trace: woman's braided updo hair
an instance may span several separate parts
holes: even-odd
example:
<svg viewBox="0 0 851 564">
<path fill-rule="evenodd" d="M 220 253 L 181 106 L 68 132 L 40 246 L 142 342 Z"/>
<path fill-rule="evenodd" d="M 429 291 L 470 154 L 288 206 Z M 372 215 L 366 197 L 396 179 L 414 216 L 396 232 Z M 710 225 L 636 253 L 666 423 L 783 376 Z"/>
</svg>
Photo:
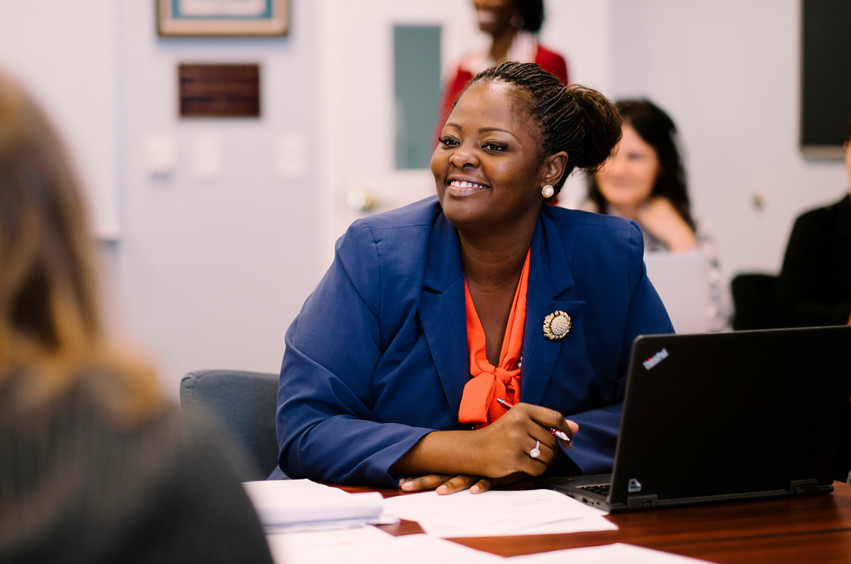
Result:
<svg viewBox="0 0 851 564">
<path fill-rule="evenodd" d="M 577 85 L 563 86 L 557 77 L 545 71 L 534 63 L 505 62 L 481 72 L 468 83 L 467 88 L 476 83 L 498 81 L 513 85 L 523 90 L 516 97 L 518 109 L 525 112 L 538 123 L 541 137 L 541 157 L 547 156 L 563 150 L 567 153 L 568 159 L 563 176 L 554 186 L 556 195 L 561 189 L 567 177 L 576 167 L 592 172 L 605 162 L 621 136 L 621 122 L 618 110 L 608 99 L 596 90 Z"/>
</svg>

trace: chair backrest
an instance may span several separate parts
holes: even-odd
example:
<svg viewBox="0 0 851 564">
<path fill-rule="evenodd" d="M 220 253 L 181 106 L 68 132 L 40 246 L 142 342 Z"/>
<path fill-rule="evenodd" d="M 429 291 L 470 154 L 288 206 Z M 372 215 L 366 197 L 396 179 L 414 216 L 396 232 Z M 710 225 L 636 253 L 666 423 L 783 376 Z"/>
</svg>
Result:
<svg viewBox="0 0 851 564">
<path fill-rule="evenodd" d="M 754 272 L 736 274 L 731 281 L 731 292 L 734 308 L 734 316 L 732 325 L 734 330 L 763 329 L 777 328 L 781 326 L 778 316 L 777 295 L 777 276 L 773 274 Z"/>
<path fill-rule="evenodd" d="M 777 294 L 778 276 L 770 273 L 754 272 L 746 272 L 735 275 L 731 281 L 731 292 L 734 303 L 735 312 L 732 325 L 734 330 L 766 329 L 786 327 L 779 304 Z M 842 436 L 836 463 L 835 480 L 851 482 L 851 405 L 846 405 Z"/>
<path fill-rule="evenodd" d="M 232 370 L 210 369 L 189 372 L 180 382 L 180 402 L 182 407 L 188 409 L 202 409 L 219 420 L 232 440 L 249 458 L 247 466 L 250 473 L 247 479 L 265 479 L 277 466 L 278 451 L 275 427 L 278 379 L 278 374 Z"/>
</svg>

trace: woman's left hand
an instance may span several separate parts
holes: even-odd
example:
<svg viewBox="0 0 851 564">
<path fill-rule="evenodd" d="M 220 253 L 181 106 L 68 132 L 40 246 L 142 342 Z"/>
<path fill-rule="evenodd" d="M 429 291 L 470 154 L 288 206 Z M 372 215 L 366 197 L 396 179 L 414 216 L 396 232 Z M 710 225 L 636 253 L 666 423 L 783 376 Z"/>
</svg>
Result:
<svg viewBox="0 0 851 564">
<path fill-rule="evenodd" d="M 454 493 L 468 488 L 472 494 L 482 493 L 497 486 L 506 485 L 527 478 L 527 474 L 517 473 L 511 475 L 496 479 L 464 475 L 455 475 L 457 476 L 433 474 L 403 479 L 400 483 L 400 489 L 407 492 L 435 490 L 438 495 L 444 495 Z"/>
</svg>

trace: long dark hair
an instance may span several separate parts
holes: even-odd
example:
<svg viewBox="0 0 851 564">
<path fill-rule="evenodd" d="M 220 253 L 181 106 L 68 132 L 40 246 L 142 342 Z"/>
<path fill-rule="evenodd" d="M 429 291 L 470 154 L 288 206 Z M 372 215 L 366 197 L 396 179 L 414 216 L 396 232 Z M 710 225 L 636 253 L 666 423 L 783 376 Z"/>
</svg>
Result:
<svg viewBox="0 0 851 564">
<path fill-rule="evenodd" d="M 534 33 L 538 33 L 542 27 L 545 17 L 544 4 L 544 0 L 517 0 L 517 7 L 523 19 L 522 29 Z"/>
<path fill-rule="evenodd" d="M 677 126 L 666 112 L 647 99 L 627 99 L 619 101 L 615 104 L 619 111 L 624 125 L 630 125 L 644 141 L 655 149 L 659 162 L 659 171 L 651 195 L 668 199 L 693 231 L 695 224 L 690 209 L 690 201 L 688 196 L 686 175 L 678 146 Z M 601 192 L 594 176 L 588 175 L 588 198 L 600 213 L 604 213 L 607 207 L 607 203 Z"/>
</svg>

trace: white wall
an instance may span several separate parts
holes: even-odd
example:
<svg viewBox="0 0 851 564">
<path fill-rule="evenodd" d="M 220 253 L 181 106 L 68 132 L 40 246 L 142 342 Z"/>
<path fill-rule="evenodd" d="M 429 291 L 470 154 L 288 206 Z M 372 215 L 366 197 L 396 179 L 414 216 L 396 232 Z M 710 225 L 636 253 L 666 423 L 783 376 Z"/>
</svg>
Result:
<svg viewBox="0 0 851 564">
<path fill-rule="evenodd" d="M 115 0 L 88 0 L 84 2 L 65 2 L 61 0 L 31 0 L 20 2 L 8 1 L 0 3 L 0 67 L 17 78 L 41 104 L 59 129 L 80 176 L 90 205 L 92 230 L 101 239 L 115 239 L 119 233 L 118 212 L 116 199 L 117 163 L 118 152 L 116 147 L 117 106 Z"/>
<path fill-rule="evenodd" d="M 319 203 L 314 177 L 317 161 L 322 161 L 315 135 L 317 116 L 315 59 L 317 52 L 315 2 L 292 2 L 290 34 L 283 38 L 234 39 L 160 38 L 156 35 L 153 2 L 121 1 L 116 25 L 120 33 L 121 184 L 122 239 L 108 250 L 124 327 L 156 356 L 166 387 L 176 394 L 178 380 L 189 370 L 205 368 L 234 368 L 277 372 L 282 357 L 284 332 L 326 265 L 318 263 Z M 177 65 L 181 62 L 247 62 L 261 65 L 261 119 L 179 119 L 177 109 Z M 291 179 L 276 176 L 276 141 L 281 133 L 303 138 L 304 172 Z M 196 177 L 195 150 L 208 140 L 221 145 L 221 175 L 212 181 Z M 153 175 L 148 165 L 148 142 L 153 139 L 164 139 L 175 144 L 175 163 L 171 174 Z"/>
<path fill-rule="evenodd" d="M 646 95 L 670 112 L 680 129 L 690 181 L 690 191 L 697 214 L 709 220 L 716 232 L 722 264 L 728 275 L 747 270 L 778 272 L 793 219 L 801 210 L 839 199 L 848 189 L 847 173 L 842 162 L 806 161 L 798 150 L 800 53 L 800 0 L 714 0 L 710 2 L 674 0 L 613 0 L 612 15 L 613 34 L 612 97 Z M 759 210 L 752 204 L 756 196 L 763 198 L 764 206 Z"/>
</svg>

